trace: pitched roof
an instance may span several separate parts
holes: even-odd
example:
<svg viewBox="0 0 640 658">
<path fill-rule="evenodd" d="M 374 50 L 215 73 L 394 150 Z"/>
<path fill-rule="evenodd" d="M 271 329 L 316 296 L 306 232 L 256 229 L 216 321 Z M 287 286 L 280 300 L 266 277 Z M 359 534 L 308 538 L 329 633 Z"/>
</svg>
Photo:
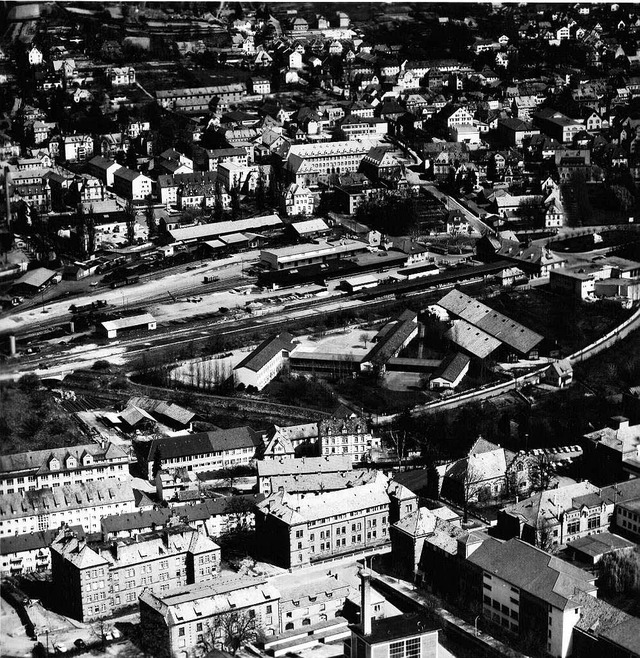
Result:
<svg viewBox="0 0 640 658">
<path fill-rule="evenodd" d="M 595 577 L 588 573 L 517 538 L 504 542 L 489 537 L 466 559 L 489 573 L 498 577 L 561 610 L 579 607 L 580 603 L 576 596 L 579 591 L 588 592 L 597 591 L 593 581 Z"/>
<path fill-rule="evenodd" d="M 263 460 L 257 462 L 258 475 L 259 478 L 289 475 L 340 473 L 353 471 L 353 467 L 352 458 L 348 455 L 327 455 L 329 456 L 302 458 L 287 458 Z"/>
<path fill-rule="evenodd" d="M 445 381 L 454 382 L 470 363 L 470 358 L 467 356 L 458 352 L 454 352 L 444 359 L 438 368 L 434 372 L 431 378 L 432 380 L 438 378 L 444 379 Z"/>
</svg>

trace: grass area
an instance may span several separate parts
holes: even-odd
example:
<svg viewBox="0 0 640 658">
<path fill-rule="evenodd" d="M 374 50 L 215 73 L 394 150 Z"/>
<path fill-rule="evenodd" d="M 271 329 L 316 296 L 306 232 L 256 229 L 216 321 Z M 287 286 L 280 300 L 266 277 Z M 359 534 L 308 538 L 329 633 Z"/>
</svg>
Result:
<svg viewBox="0 0 640 658">
<path fill-rule="evenodd" d="M 618 303 L 604 300 L 597 303 L 589 304 L 551 292 L 548 286 L 541 286 L 527 291 L 508 291 L 486 301 L 487 305 L 541 334 L 550 341 L 556 341 L 562 354 L 569 354 L 589 344 L 615 327 L 632 314 L 632 311 L 622 308 Z"/>
</svg>

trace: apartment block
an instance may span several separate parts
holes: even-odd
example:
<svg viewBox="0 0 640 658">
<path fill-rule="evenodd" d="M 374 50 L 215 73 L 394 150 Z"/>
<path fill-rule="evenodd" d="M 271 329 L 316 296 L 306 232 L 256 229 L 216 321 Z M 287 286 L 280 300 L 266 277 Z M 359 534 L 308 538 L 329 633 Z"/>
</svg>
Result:
<svg viewBox="0 0 640 658">
<path fill-rule="evenodd" d="M 129 477 L 129 457 L 121 448 L 112 443 L 100 444 L 92 443 L 84 445 L 11 454 L 0 457 L 0 495 L 11 494 L 63 486 L 70 486 L 83 483 L 113 479 L 123 480 Z"/>
<path fill-rule="evenodd" d="M 358 141 L 346 140 L 344 141 L 295 145 L 290 147 L 285 164 L 285 168 L 289 181 L 306 187 L 317 184 L 319 180 L 326 178 L 332 174 L 338 174 L 350 172 L 357 172 L 363 158 L 370 149 Z"/>
<path fill-rule="evenodd" d="M 135 605 L 143 589 L 161 593 L 192 583 L 208 581 L 217 577 L 220 567 L 220 548 L 213 541 L 189 526 L 180 525 L 139 535 L 134 538 L 122 538 L 89 544 L 69 530 L 62 530 L 52 545 L 52 574 L 54 587 L 66 593 L 60 602 L 62 612 L 83 622 L 107 616 L 121 609 Z"/>
</svg>

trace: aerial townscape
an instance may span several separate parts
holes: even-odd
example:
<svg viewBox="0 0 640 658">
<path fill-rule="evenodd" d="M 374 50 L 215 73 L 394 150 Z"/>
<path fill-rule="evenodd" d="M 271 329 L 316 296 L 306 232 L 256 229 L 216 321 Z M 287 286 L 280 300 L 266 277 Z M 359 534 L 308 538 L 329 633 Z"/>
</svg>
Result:
<svg viewBox="0 0 640 658">
<path fill-rule="evenodd" d="M 3 2 L 0 11 L 0 653 L 5 658 L 46 658 L 57 655 L 129 658 L 640 658 L 640 5 L 625 3 L 240 2 L 92 1 Z"/>
</svg>

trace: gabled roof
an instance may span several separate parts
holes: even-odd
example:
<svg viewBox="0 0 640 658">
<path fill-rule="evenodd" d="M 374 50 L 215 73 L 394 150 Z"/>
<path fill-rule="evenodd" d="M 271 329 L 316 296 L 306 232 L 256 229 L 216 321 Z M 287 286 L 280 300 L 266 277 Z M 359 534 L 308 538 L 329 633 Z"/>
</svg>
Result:
<svg viewBox="0 0 640 658">
<path fill-rule="evenodd" d="M 268 338 L 264 341 L 233 369 L 238 370 L 242 368 L 258 372 L 274 358 L 279 353 L 283 351 L 290 352 L 294 347 L 293 340 L 293 336 L 286 331 L 276 336 Z"/>
</svg>

